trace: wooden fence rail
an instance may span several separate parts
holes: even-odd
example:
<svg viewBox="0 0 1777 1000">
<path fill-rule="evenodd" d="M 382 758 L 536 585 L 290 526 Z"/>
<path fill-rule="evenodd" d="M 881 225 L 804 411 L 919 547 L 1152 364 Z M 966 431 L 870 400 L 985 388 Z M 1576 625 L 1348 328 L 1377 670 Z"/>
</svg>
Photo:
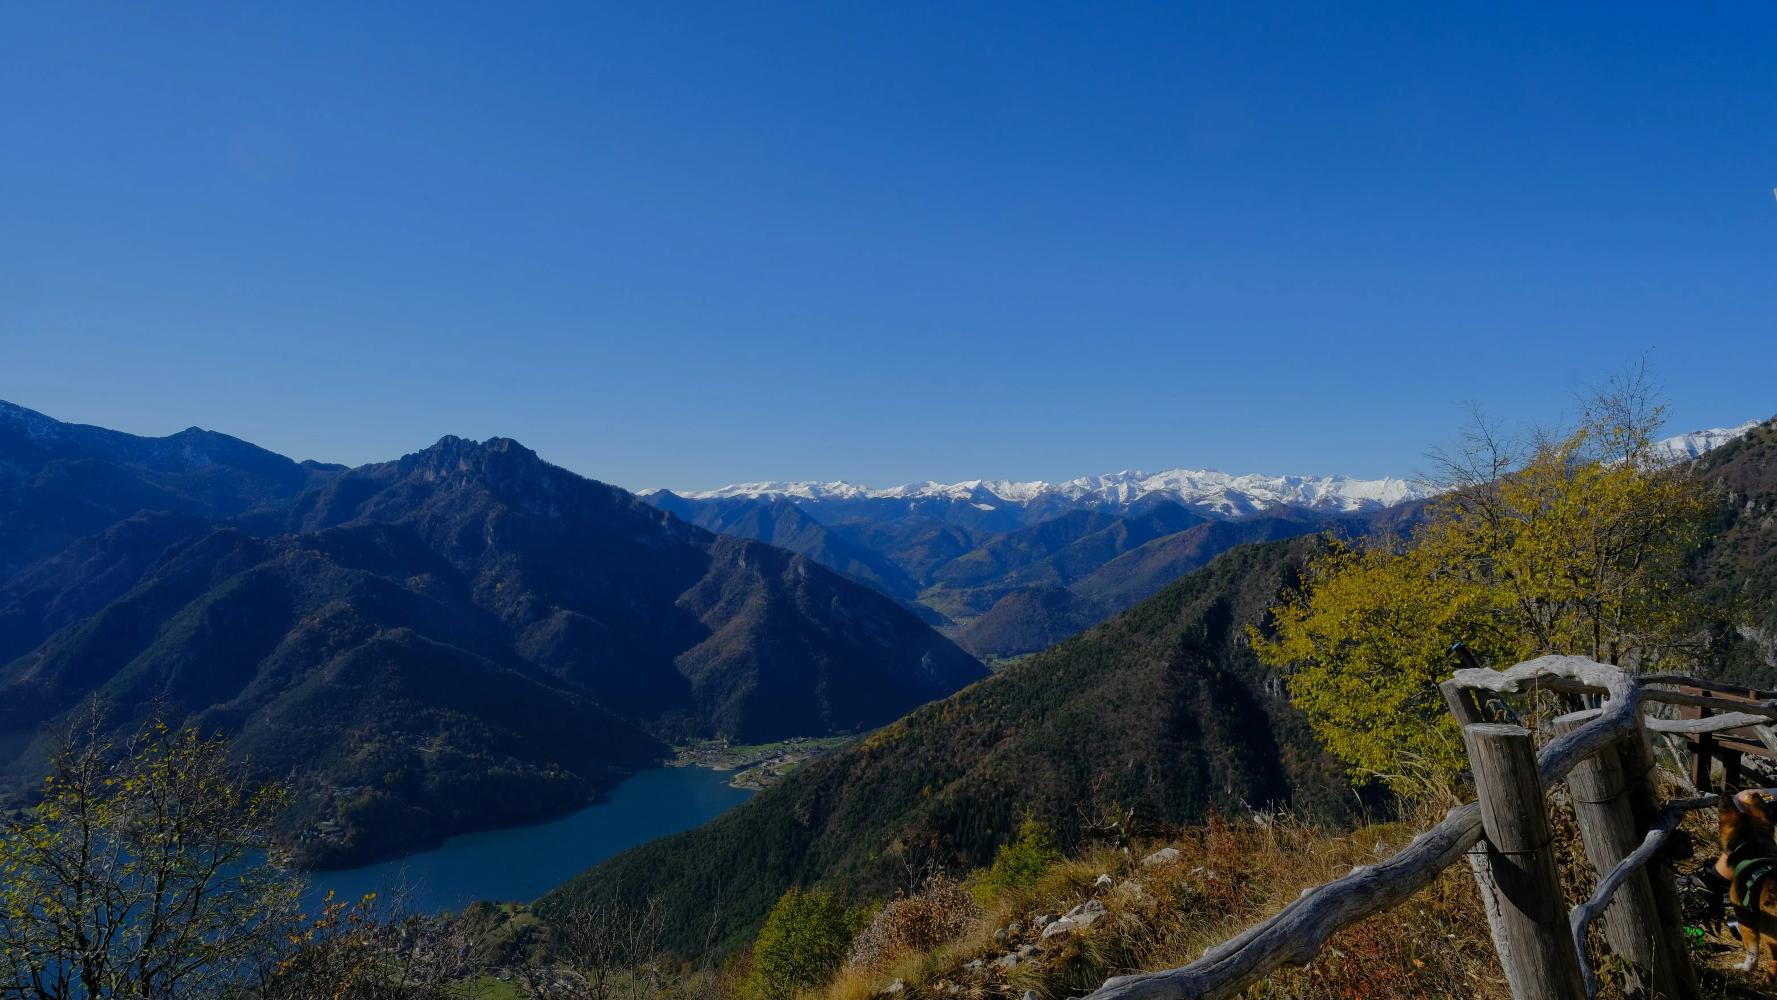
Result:
<svg viewBox="0 0 1777 1000">
<path fill-rule="evenodd" d="M 1635 676 L 1617 667 L 1571 656 L 1546 656 L 1502 670 L 1458 669 L 1442 690 L 1464 733 L 1481 801 L 1457 807 L 1392 857 L 1306 891 L 1274 916 L 1207 950 L 1199 960 L 1178 969 L 1112 978 L 1086 1000 L 1218 1000 L 1231 997 L 1283 966 L 1309 964 L 1335 932 L 1407 900 L 1467 855 L 1484 898 L 1495 945 L 1508 980 L 1519 1000 L 1595 998 L 1599 985 L 1586 951 L 1587 927 L 1602 915 L 1608 947 L 1626 963 L 1632 990 L 1673 1000 L 1692 1000 L 1699 992 L 1686 945 L 1675 882 L 1660 851 L 1687 811 L 1715 804 L 1715 796 L 1660 803 L 1647 731 L 1696 735 L 1753 728 L 1762 744 L 1777 748 L 1777 699 L 1753 699 L 1754 692 L 1673 674 Z M 1565 779 L 1599 883 L 1592 897 L 1559 920 L 1561 893 L 1555 883 L 1543 797 L 1545 789 Z M 1552 739 L 1532 758 L 1529 731 L 1512 724 L 1503 697 L 1539 691 L 1597 699 L 1600 704 L 1555 719 Z M 1679 720 L 1642 717 L 1647 703 L 1683 705 L 1726 713 Z M 1699 692 L 1730 691 L 1738 698 Z"/>
</svg>

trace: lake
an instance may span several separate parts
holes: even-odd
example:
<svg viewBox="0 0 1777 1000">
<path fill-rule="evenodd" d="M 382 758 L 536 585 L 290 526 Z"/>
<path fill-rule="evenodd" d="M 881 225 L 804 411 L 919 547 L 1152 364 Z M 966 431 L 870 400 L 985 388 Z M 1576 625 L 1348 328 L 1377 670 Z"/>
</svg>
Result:
<svg viewBox="0 0 1777 1000">
<path fill-rule="evenodd" d="M 613 788 L 604 800 L 553 822 L 453 836 L 437 848 L 354 869 L 312 872 L 305 901 L 312 914 L 330 888 L 341 901 L 353 901 L 372 891 L 386 897 L 393 888 L 407 886 L 409 911 L 429 914 L 458 909 L 475 900 L 530 901 L 592 865 L 627 848 L 700 825 L 750 797 L 752 791 L 728 786 L 732 772 L 696 767 L 665 767 L 637 773 Z"/>
</svg>

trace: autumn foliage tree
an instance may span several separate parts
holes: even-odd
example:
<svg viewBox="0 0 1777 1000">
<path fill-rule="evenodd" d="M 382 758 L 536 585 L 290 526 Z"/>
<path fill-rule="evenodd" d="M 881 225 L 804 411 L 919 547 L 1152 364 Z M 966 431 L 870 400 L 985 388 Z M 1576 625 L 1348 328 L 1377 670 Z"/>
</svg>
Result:
<svg viewBox="0 0 1777 1000">
<path fill-rule="evenodd" d="M 273 863 L 271 825 L 287 800 L 281 787 L 249 781 L 224 739 L 152 721 L 120 747 L 104 738 L 105 726 L 95 713 L 56 756 L 40 802 L 17 817 L 0 817 L 0 1000 L 446 1000 L 457 995 L 467 943 L 441 921 L 395 918 L 369 898 L 350 904 L 329 900 L 318 914 L 299 913 L 300 881 Z"/>
<path fill-rule="evenodd" d="M 1634 668 L 1682 663 L 1694 655 L 1696 611 L 1682 583 L 1683 558 L 1694 546 L 1708 504 L 1703 485 L 1672 466 L 1653 438 L 1663 410 L 1650 402 L 1645 376 L 1635 375 L 1600 391 L 1571 431 L 1537 436 L 1520 452 L 1478 421 L 1455 456 L 1445 458 L 1446 488 L 1405 542 L 1332 543 L 1306 566 L 1301 585 L 1272 610 L 1270 630 L 1252 632 L 1260 658 L 1286 671 L 1289 691 L 1325 745 L 1347 763 L 1358 780 L 1380 778 L 1401 789 L 1462 770 L 1461 739 L 1436 686 L 1451 672 L 1450 649 L 1460 642 L 1485 661 L 1503 665 L 1548 653 L 1574 654 Z"/>
<path fill-rule="evenodd" d="M 157 724 L 146 726 L 129 747 L 115 748 L 99 737 L 96 719 L 91 732 L 58 754 L 40 802 L 20 818 L 0 820 L 0 997 L 4 1000 L 75 1000 L 79 998 L 178 998 L 216 995 L 255 975 L 283 944 L 298 885 L 263 859 L 271 819 L 285 801 L 277 789 L 248 784 L 228 759 L 224 742 Z"/>
</svg>

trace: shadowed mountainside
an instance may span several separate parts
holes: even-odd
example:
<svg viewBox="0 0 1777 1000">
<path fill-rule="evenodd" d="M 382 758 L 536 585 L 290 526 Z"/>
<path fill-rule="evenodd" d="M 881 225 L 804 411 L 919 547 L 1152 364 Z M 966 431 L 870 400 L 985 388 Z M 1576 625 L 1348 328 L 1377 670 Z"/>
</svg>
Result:
<svg viewBox="0 0 1777 1000">
<path fill-rule="evenodd" d="M 860 744 L 806 766 L 738 808 L 699 829 L 639 847 L 595 868 L 538 901 L 544 918 L 593 899 L 662 897 L 672 918 L 672 945 L 689 954 L 701 951 L 714 919 L 719 951 L 743 942 L 783 890 L 792 885 L 823 884 L 854 902 L 885 895 L 932 867 L 966 868 L 985 864 L 1026 812 L 1053 825 L 1066 844 L 1078 840 L 1089 820 L 1132 808 L 1139 821 L 1199 823 L 1211 813 L 1286 804 L 1304 816 L 1345 817 L 1354 804 L 1341 771 L 1319 748 L 1246 643 L 1243 624 L 1259 621 L 1316 542 L 1304 540 L 1236 549 L 1128 612 L 880 730 Z"/>
<path fill-rule="evenodd" d="M 1694 563 L 1694 574 L 1706 605 L 1726 610 L 1724 620 L 1713 639 L 1719 676 L 1767 689 L 1777 686 L 1777 419 L 1760 424 L 1736 440 L 1707 453 L 1694 464 L 1694 474 L 1701 476 L 1717 491 L 1718 505 L 1703 533 L 1704 545 Z"/>
<path fill-rule="evenodd" d="M 804 506 L 782 498 L 754 497 L 690 500 L 659 490 L 642 498 L 710 529 L 782 545 L 897 598 L 975 655 L 990 660 L 1021 656 L 1041 650 L 1131 606 L 1236 545 L 1328 531 L 1349 535 L 1397 529 L 1417 516 L 1422 500 L 1365 512 L 1331 512 L 1283 506 L 1237 518 L 1211 517 L 1172 500 L 1148 499 L 1117 509 L 1063 509 L 1048 519 L 996 532 L 987 516 L 963 518 L 952 503 L 932 514 L 932 501 L 897 504 L 882 500 L 825 502 Z M 829 525 L 816 517 L 844 517 Z"/>
<path fill-rule="evenodd" d="M 230 436 L 194 427 L 166 437 L 151 438 L 85 425 L 65 423 L 0 400 L 0 582 L 36 560 L 55 554 L 76 540 L 105 530 L 144 509 L 221 518 L 289 498 L 339 472 L 342 467 L 294 461 Z"/>
<path fill-rule="evenodd" d="M 0 641 L 18 655 L 0 669 L 0 764 L 17 795 L 40 779 L 48 749 L 89 699 L 96 698 L 119 735 L 155 709 L 226 732 L 264 773 L 296 775 L 300 805 L 291 826 L 308 861 L 343 864 L 469 828 L 524 821 L 564 810 L 666 752 L 662 740 L 694 735 L 753 741 L 870 729 L 984 675 L 981 665 L 886 597 L 780 548 L 700 530 L 625 493 L 550 465 L 514 441 L 449 439 L 397 461 L 331 473 L 287 500 L 257 504 L 225 521 L 185 514 L 133 514 L 28 566 L 0 585 Z"/>
</svg>

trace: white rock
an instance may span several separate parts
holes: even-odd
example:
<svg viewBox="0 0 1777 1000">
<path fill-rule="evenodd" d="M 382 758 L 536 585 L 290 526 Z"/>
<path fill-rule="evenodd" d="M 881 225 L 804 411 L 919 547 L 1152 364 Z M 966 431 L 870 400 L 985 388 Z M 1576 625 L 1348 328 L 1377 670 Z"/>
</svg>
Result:
<svg viewBox="0 0 1777 1000">
<path fill-rule="evenodd" d="M 1106 908 L 1103 903 L 1097 900 L 1092 900 L 1075 908 L 1050 924 L 1043 931 L 1042 938 L 1046 940 L 1052 937 L 1071 933 L 1089 926 L 1106 913 Z"/>
<path fill-rule="evenodd" d="M 1107 874 L 1101 874 L 1095 881 L 1093 888 L 1095 892 L 1109 889 L 1114 886 L 1114 880 Z"/>
<path fill-rule="evenodd" d="M 1181 855 L 1176 848 L 1168 847 L 1142 858 L 1141 865 L 1145 867 L 1153 867 L 1170 864 L 1177 862 Z"/>
<path fill-rule="evenodd" d="M 1129 879 L 1118 885 L 1112 894 L 1118 899 L 1131 902 L 1141 901 L 1150 897 L 1141 881 L 1134 879 Z"/>
</svg>

